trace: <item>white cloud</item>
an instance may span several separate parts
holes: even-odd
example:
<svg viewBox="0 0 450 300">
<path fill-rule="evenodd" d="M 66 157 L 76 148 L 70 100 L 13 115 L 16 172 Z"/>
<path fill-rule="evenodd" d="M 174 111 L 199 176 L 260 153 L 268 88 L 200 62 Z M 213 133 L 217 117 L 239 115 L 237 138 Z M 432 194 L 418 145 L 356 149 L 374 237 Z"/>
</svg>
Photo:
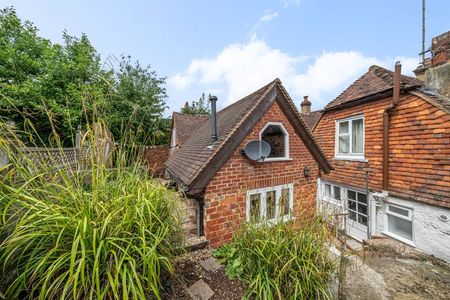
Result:
<svg viewBox="0 0 450 300">
<path fill-rule="evenodd" d="M 269 13 L 271 12 L 266 12 L 259 20 L 259 22 L 267 22 L 275 18 L 280 14 L 277 12 Z"/>
<path fill-rule="evenodd" d="M 292 97 L 299 102 L 303 95 L 308 95 L 316 108 L 321 108 L 334 98 L 354 80 L 367 71 L 368 67 L 373 64 L 380 65 L 392 70 L 396 60 L 402 60 L 404 74 L 410 74 L 417 65 L 417 59 L 404 57 L 380 59 L 368 56 L 356 51 L 336 52 L 325 52 L 315 57 L 309 58 L 301 55 L 295 56 L 271 47 L 264 41 L 253 36 L 246 44 L 232 44 L 225 47 L 216 57 L 193 60 L 185 71 L 169 78 L 169 83 L 179 90 L 185 89 L 191 85 L 200 85 L 207 91 L 213 84 L 216 91 L 222 92 L 224 100 L 222 104 L 227 105 L 236 101 L 276 78 L 280 78 Z"/>
</svg>

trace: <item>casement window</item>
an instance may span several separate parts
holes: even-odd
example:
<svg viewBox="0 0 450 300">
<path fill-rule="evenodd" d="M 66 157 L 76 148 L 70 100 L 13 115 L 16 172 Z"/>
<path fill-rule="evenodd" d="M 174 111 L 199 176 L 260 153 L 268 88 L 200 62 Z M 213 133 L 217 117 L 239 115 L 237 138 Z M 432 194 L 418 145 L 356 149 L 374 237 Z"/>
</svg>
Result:
<svg viewBox="0 0 450 300">
<path fill-rule="evenodd" d="M 287 131 L 284 127 L 281 122 L 268 122 L 263 128 L 260 132 L 260 139 L 265 141 L 269 144 L 271 148 L 271 152 L 269 156 L 264 161 L 269 161 L 284 160 L 289 159 L 289 136 Z"/>
<path fill-rule="evenodd" d="M 289 184 L 247 191 L 246 208 L 246 218 L 248 222 L 260 223 L 264 221 L 275 222 L 279 220 L 289 220 L 293 209 L 293 184 Z"/>
<path fill-rule="evenodd" d="M 410 244 L 413 243 L 413 224 L 412 220 L 413 214 L 412 209 L 399 206 L 391 204 L 386 204 L 386 210 L 385 208 L 386 218 L 386 228 L 387 234 L 402 241 L 406 242 Z"/>
<path fill-rule="evenodd" d="M 364 159 L 364 119 L 362 115 L 354 117 L 336 121 L 336 144 L 335 155 L 337 158 Z"/>
<path fill-rule="evenodd" d="M 322 199 L 324 199 L 326 201 L 332 202 L 336 204 L 341 205 L 341 188 L 340 186 L 336 186 L 328 183 L 324 183 L 323 188 L 323 192 Z"/>
</svg>

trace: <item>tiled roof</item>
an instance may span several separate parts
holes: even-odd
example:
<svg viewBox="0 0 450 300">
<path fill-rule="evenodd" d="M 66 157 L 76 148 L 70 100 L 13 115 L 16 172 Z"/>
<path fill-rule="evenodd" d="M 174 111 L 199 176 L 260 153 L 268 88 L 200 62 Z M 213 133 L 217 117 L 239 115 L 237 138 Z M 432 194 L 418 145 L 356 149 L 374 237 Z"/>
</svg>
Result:
<svg viewBox="0 0 450 300">
<path fill-rule="evenodd" d="M 320 118 L 324 112 L 321 110 L 317 111 L 314 111 L 307 114 L 302 113 L 301 116 L 308 126 L 311 131 L 312 131 Z"/>
<path fill-rule="evenodd" d="M 361 76 L 337 97 L 332 101 L 326 105 L 324 109 L 327 110 L 370 96 L 389 91 L 393 88 L 394 72 L 378 66 L 374 65 L 369 68 L 368 72 Z M 415 87 L 419 87 L 423 85 L 423 82 L 415 78 L 403 75 L 401 77 L 401 83 L 403 84 L 403 88 Z"/>
<path fill-rule="evenodd" d="M 431 104 L 434 105 L 440 109 L 450 114 L 450 98 L 444 96 L 436 93 L 431 90 L 422 89 L 418 90 L 412 91 L 410 93 L 420 97 Z"/>
<path fill-rule="evenodd" d="M 166 163 L 166 168 L 170 175 L 187 190 L 203 189 L 221 165 L 234 150 L 233 145 L 237 147 L 270 106 L 277 99 L 285 99 L 284 105 L 295 115 L 296 121 L 302 127 L 301 131 L 307 140 L 305 144 L 322 169 L 326 172 L 330 170 L 331 166 L 320 149 L 310 130 L 302 119 L 295 106 L 282 85 L 280 80 L 276 79 L 258 90 L 238 101 L 226 107 L 217 113 L 217 122 L 218 140 L 211 148 L 211 129 L 209 118 L 198 124 L 180 147 L 173 152 Z"/>
<path fill-rule="evenodd" d="M 200 124 L 209 119 L 209 115 L 191 115 L 174 112 L 172 116 L 174 129 L 176 130 L 176 141 L 177 145 L 183 144 L 191 134 Z"/>
</svg>

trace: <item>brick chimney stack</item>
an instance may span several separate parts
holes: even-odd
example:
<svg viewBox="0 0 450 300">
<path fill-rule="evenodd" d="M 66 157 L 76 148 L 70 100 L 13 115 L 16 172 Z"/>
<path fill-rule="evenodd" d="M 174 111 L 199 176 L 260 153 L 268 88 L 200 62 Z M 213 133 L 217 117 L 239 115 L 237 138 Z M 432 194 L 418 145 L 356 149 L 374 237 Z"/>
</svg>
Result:
<svg viewBox="0 0 450 300">
<path fill-rule="evenodd" d="M 308 99 L 308 96 L 303 96 L 304 100 L 302 101 L 300 105 L 301 107 L 301 113 L 303 114 L 307 114 L 311 113 L 311 103 Z"/>
</svg>

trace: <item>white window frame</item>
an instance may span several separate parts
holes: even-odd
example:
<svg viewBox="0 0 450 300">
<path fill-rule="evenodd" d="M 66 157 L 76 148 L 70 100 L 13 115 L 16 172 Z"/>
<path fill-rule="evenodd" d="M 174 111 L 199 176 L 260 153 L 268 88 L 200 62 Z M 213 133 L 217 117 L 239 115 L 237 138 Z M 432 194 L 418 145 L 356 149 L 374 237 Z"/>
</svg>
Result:
<svg viewBox="0 0 450 300">
<path fill-rule="evenodd" d="M 322 199 L 327 202 L 329 202 L 335 205 L 341 206 L 343 192 L 343 188 L 341 186 L 337 185 L 327 182 L 323 182 Z M 337 187 L 340 189 L 340 193 L 341 199 L 339 200 L 338 201 L 335 197 L 335 192 L 334 188 Z M 326 187 L 327 185 L 330 186 L 330 194 L 328 197 L 326 194 Z"/>
<path fill-rule="evenodd" d="M 365 160 L 365 122 L 364 115 L 357 115 L 348 118 L 336 120 L 335 123 L 335 158 L 338 159 L 361 160 Z M 352 133 L 353 129 L 352 127 L 353 121 L 358 119 L 362 119 L 363 126 L 362 131 L 362 137 L 363 141 L 362 148 L 362 153 L 352 153 L 352 147 L 353 143 L 352 138 L 353 134 Z M 348 125 L 349 133 L 348 131 L 349 141 L 349 153 L 345 154 L 339 153 L 339 138 L 340 134 L 339 133 L 340 123 L 344 122 L 348 122 L 349 126 Z"/>
<path fill-rule="evenodd" d="M 256 194 L 260 194 L 260 210 L 259 214 L 260 218 L 260 223 L 262 222 L 275 223 L 279 221 L 288 221 L 293 219 L 293 196 L 294 191 L 293 187 L 293 183 L 288 184 L 275 186 L 257 189 L 247 191 L 246 200 L 246 221 L 249 222 L 251 221 L 250 210 L 250 196 Z M 271 191 L 275 191 L 275 218 L 270 220 L 265 219 L 266 211 L 266 200 L 267 192 Z M 280 211 L 279 200 L 283 189 L 289 189 L 289 210 L 290 210 L 288 215 L 280 216 Z"/>
<path fill-rule="evenodd" d="M 289 135 L 286 129 L 282 123 L 280 122 L 267 122 L 264 127 L 260 130 L 259 135 L 259 139 L 262 140 L 262 135 L 266 128 L 271 125 L 279 126 L 284 134 L 285 152 L 283 157 L 274 157 L 270 158 L 270 157 L 265 158 L 263 162 L 280 161 L 291 160 L 289 152 Z"/>
<path fill-rule="evenodd" d="M 413 212 L 413 208 L 403 206 L 395 204 L 390 202 L 386 202 L 385 205 L 385 214 L 386 214 L 384 222 L 385 227 L 384 225 L 385 230 L 382 233 L 386 235 L 390 236 L 398 240 L 411 246 L 415 247 L 414 236 L 414 231 Z M 411 222 L 411 230 L 412 240 L 409 240 L 392 232 L 389 231 L 388 222 L 388 215 L 402 219 Z M 389 207 L 392 207 L 390 206 L 400 209 L 408 211 L 408 216 L 406 216 L 390 211 Z"/>
</svg>

